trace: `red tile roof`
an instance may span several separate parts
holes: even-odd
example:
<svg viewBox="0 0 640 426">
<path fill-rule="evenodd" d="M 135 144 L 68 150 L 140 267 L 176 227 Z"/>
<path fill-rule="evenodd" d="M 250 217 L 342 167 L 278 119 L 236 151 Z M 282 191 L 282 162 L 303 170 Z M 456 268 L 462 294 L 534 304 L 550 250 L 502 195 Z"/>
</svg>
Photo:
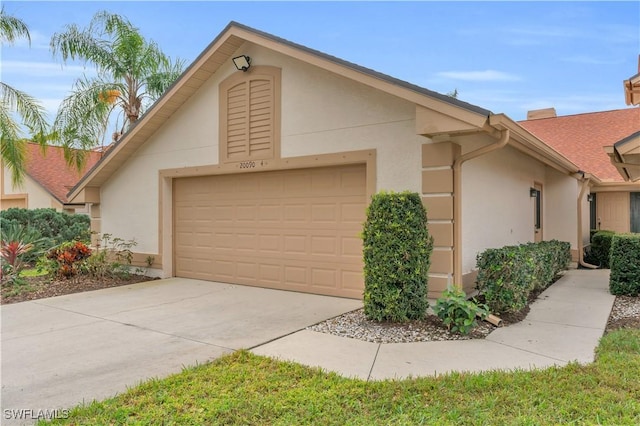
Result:
<svg viewBox="0 0 640 426">
<path fill-rule="evenodd" d="M 611 145 L 640 130 L 640 108 L 632 108 L 539 119 L 529 120 L 519 122 L 520 125 L 559 152 L 586 172 L 594 175 L 603 181 L 613 181 L 620 182 L 624 181 L 602 147 Z"/>
<path fill-rule="evenodd" d="M 103 153 L 91 150 L 88 154 L 86 164 L 81 172 L 66 164 L 63 153 L 63 148 L 56 146 L 48 146 L 44 154 L 41 146 L 35 143 L 28 143 L 28 149 L 26 167 L 26 173 L 46 189 L 53 196 L 62 203 L 68 202 L 67 193 L 80 179 L 101 157 Z"/>
</svg>

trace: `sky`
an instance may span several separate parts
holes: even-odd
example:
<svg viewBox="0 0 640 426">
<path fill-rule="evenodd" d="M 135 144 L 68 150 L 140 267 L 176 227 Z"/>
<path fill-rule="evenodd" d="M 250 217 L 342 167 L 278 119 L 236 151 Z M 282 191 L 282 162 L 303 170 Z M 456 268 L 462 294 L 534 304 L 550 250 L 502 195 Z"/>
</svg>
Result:
<svg viewBox="0 0 640 426">
<path fill-rule="evenodd" d="M 73 23 L 85 28 L 97 11 L 106 10 L 128 18 L 146 38 L 155 41 L 167 55 L 191 63 L 230 22 L 234 21 L 342 59 L 444 94 L 457 90 L 459 99 L 517 120 L 524 120 L 529 110 L 554 107 L 559 115 L 565 115 L 626 108 L 622 81 L 638 73 L 640 46 L 640 1 L 538 2 L 495 1 L 449 2 L 421 1 L 393 2 L 369 1 L 285 1 L 281 2 L 259 1 L 126 1 L 3 1 L 4 13 L 20 18 L 30 29 L 31 45 L 24 41 L 2 46 L 0 71 L 1 81 L 30 94 L 40 101 L 52 120 L 62 99 L 70 93 L 74 81 L 85 73 L 91 74 L 95 71 L 81 63 L 66 63 L 53 57 L 49 47 L 51 36 Z"/>
</svg>

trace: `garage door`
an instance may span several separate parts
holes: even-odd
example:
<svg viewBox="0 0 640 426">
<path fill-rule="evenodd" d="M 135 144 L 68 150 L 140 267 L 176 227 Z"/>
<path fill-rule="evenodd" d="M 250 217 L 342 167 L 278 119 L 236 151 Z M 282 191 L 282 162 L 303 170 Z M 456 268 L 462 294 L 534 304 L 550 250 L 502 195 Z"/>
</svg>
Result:
<svg viewBox="0 0 640 426">
<path fill-rule="evenodd" d="M 363 289 L 361 232 L 366 210 L 365 165 L 345 166 L 174 179 L 174 255 L 176 276 L 354 298 L 361 298 Z"/>
</svg>

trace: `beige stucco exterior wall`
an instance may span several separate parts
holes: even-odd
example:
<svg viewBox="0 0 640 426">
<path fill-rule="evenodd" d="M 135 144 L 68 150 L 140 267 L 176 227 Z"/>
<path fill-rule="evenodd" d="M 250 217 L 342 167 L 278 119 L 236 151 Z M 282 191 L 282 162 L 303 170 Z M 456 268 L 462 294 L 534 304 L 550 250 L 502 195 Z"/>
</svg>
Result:
<svg viewBox="0 0 640 426">
<path fill-rule="evenodd" d="M 555 239 L 570 242 L 573 249 L 577 249 L 577 200 L 580 190 L 579 181 L 562 174 L 554 169 L 546 167 L 546 184 L 544 188 L 544 199 L 545 203 L 544 216 L 544 239 L 547 240 Z M 588 218 L 589 208 L 588 204 L 583 206 L 583 215 L 586 208 L 587 239 L 588 241 Z"/>
<path fill-rule="evenodd" d="M 494 248 L 534 241 L 534 199 L 530 197 L 529 190 L 536 182 L 543 185 L 543 240 L 556 239 L 570 242 L 575 250 L 577 243 L 577 201 L 578 189 L 577 180 L 568 175 L 564 175 L 508 146 L 502 149 L 462 164 L 462 237 L 463 241 L 462 266 L 463 275 L 476 269 L 476 255 L 488 248 Z M 587 207 L 587 227 L 586 234 L 588 239 L 588 204 Z"/>
<path fill-rule="evenodd" d="M 24 181 L 22 185 L 14 188 L 12 184 L 12 172 L 4 166 L 2 172 L 3 173 L 2 186 L 2 194 L 6 195 L 21 194 L 28 194 L 27 201 L 27 208 L 31 209 L 44 208 L 54 208 L 57 210 L 62 210 L 62 205 L 45 190 L 42 186 L 29 176 L 25 176 Z"/>
<path fill-rule="evenodd" d="M 248 45 L 237 52 L 251 56 L 253 65 L 268 65 L 282 68 L 281 152 L 282 158 L 370 149 L 377 150 L 377 189 L 420 191 L 420 152 L 424 138 L 415 134 L 414 125 L 415 106 L 398 98 L 384 94 L 282 55 Z M 218 85 L 225 78 L 237 70 L 228 62 L 194 96 L 121 167 L 101 189 L 101 227 L 103 232 L 127 239 L 134 239 L 138 242 L 136 252 L 157 253 L 159 249 L 159 170 L 165 169 L 218 164 Z"/>
</svg>

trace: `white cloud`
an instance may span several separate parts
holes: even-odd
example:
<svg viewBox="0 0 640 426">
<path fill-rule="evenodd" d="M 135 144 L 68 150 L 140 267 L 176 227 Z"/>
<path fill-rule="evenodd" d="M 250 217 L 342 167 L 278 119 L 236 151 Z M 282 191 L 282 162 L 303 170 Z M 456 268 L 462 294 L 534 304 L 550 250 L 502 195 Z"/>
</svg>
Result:
<svg viewBox="0 0 640 426">
<path fill-rule="evenodd" d="M 60 104 L 63 100 L 60 98 L 44 98 L 38 100 L 40 104 L 44 107 L 50 119 L 52 119 L 56 114 Z"/>
<path fill-rule="evenodd" d="M 3 61 L 1 67 L 3 74 L 18 74 L 22 76 L 53 77 L 75 75 L 79 76 L 84 73 L 91 74 L 95 74 L 95 70 L 79 65 L 63 65 L 58 63 L 52 62 L 11 61 Z"/>
<path fill-rule="evenodd" d="M 17 50 L 20 49 L 27 49 L 50 50 L 50 38 L 42 33 L 36 30 L 29 30 L 30 40 L 25 37 L 21 37 L 17 39 L 11 43 L 7 42 L 3 42 L 3 48 L 10 47 Z"/>
<path fill-rule="evenodd" d="M 494 70 L 487 70 L 483 71 L 447 71 L 436 73 L 440 77 L 457 80 L 470 81 L 520 81 L 521 77 L 511 74 Z"/>
<path fill-rule="evenodd" d="M 595 57 L 584 55 L 574 55 L 576 56 L 564 57 L 560 59 L 565 62 L 582 64 L 595 65 L 610 65 L 623 64 L 625 60 L 619 59 L 600 59 Z"/>
</svg>

